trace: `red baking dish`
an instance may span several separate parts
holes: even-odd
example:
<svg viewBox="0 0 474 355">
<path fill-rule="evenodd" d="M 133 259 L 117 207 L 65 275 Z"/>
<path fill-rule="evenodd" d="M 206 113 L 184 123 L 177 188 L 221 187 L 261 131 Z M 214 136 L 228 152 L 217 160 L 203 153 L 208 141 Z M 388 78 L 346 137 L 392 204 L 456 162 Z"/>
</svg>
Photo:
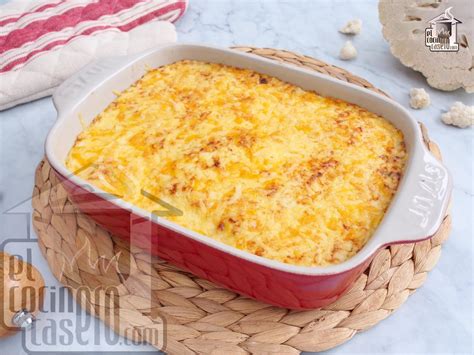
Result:
<svg viewBox="0 0 474 355">
<path fill-rule="evenodd" d="M 58 114 L 58 119 L 48 136 L 46 144 L 46 155 L 54 170 L 63 183 L 71 198 L 79 208 L 115 235 L 130 241 L 131 245 L 139 247 L 201 277 L 217 283 L 234 291 L 273 305 L 295 309 L 309 309 L 324 306 L 336 300 L 357 278 L 369 264 L 378 249 L 390 244 L 423 240 L 433 235 L 439 227 L 445 214 L 452 187 L 450 175 L 444 166 L 432 156 L 423 144 L 420 131 L 416 122 L 405 109 L 392 100 L 363 88 L 303 69 L 275 62 L 256 56 L 216 47 L 190 44 L 171 44 L 131 57 L 106 59 L 88 66 L 60 86 L 54 95 L 54 101 Z M 77 136 L 83 129 L 81 121 L 88 123 L 108 105 L 115 97 L 112 91 L 126 89 L 144 74 L 147 68 L 169 64 L 182 59 L 188 59 L 219 63 L 253 70 L 276 77 L 306 89 L 354 103 L 382 116 L 391 122 L 403 132 L 409 157 L 399 188 L 383 220 L 369 241 L 354 257 L 340 264 L 326 267 L 305 267 L 286 264 L 260 257 L 224 244 L 206 236 L 197 233 L 143 210 L 88 184 L 65 167 L 65 159 Z"/>
</svg>

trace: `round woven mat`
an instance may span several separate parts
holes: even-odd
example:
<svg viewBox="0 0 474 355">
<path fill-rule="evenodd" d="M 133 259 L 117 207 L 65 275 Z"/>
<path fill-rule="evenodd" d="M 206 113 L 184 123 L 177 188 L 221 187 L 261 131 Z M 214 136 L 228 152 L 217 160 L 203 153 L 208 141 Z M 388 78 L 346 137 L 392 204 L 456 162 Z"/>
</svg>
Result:
<svg viewBox="0 0 474 355">
<path fill-rule="evenodd" d="M 120 334 L 136 340 L 144 340 L 171 354 L 214 353 L 263 353 L 296 354 L 302 351 L 323 351 L 344 343 L 356 334 L 373 326 L 388 316 L 405 302 L 409 296 L 424 283 L 428 273 L 436 264 L 440 256 L 442 243 L 447 239 L 451 226 L 451 217 L 447 215 L 439 230 L 431 239 L 417 243 L 396 245 L 380 250 L 369 267 L 340 299 L 325 308 L 305 311 L 294 311 L 271 306 L 239 295 L 196 277 L 142 251 L 111 235 L 75 209 L 47 161 L 42 161 L 37 169 L 33 197 L 33 223 L 39 238 L 39 245 L 53 273 L 61 283 L 69 287 L 76 300 L 89 312 L 98 317 Z M 243 51 L 314 70 L 380 92 L 368 82 L 341 69 L 312 58 L 281 50 L 238 47 Z M 146 329 L 161 328 L 164 323 L 165 345 L 147 334 Z M 436 156 L 441 158 L 437 145 L 428 139 L 426 129 L 422 126 L 425 143 Z M 77 292 L 86 288 L 95 292 Z M 136 330 L 132 336 L 126 329 Z"/>
</svg>

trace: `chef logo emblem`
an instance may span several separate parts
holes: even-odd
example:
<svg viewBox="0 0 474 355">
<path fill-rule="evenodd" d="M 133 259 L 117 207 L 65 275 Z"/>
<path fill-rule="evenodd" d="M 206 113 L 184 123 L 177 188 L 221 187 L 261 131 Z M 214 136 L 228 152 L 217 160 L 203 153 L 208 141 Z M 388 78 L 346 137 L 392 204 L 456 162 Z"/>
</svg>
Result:
<svg viewBox="0 0 474 355">
<path fill-rule="evenodd" d="M 459 49 L 459 45 L 457 42 L 457 24 L 462 23 L 452 15 L 451 11 L 452 7 L 448 7 L 443 13 L 429 21 L 430 27 L 425 29 L 425 45 L 433 52 L 457 52 Z"/>
</svg>

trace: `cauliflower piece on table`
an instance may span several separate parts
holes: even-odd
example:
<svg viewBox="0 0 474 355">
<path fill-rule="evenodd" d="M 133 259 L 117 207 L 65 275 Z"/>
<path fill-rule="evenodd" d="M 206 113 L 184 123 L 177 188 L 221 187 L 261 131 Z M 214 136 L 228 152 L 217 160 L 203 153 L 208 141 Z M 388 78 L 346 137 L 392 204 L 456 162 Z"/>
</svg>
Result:
<svg viewBox="0 0 474 355">
<path fill-rule="evenodd" d="M 354 35 L 358 34 L 361 32 L 362 24 L 362 20 L 360 19 L 353 19 L 349 21 L 338 31 L 345 34 L 349 34 Z"/>
<path fill-rule="evenodd" d="M 430 105 L 430 97 L 428 93 L 422 88 L 412 88 L 410 91 L 410 106 L 414 109 L 421 109 L 426 107 Z"/>
<path fill-rule="evenodd" d="M 466 128 L 472 126 L 474 123 L 474 106 L 469 106 L 464 104 L 460 102 L 455 102 L 448 112 L 444 113 L 442 116 L 442 121 L 446 124 L 453 125 L 457 126 L 461 128 Z"/>
<path fill-rule="evenodd" d="M 357 55 L 357 51 L 356 49 L 353 45 L 351 41 L 347 41 L 343 47 L 341 48 L 339 56 L 341 60 L 349 60 L 354 59 Z"/>
</svg>

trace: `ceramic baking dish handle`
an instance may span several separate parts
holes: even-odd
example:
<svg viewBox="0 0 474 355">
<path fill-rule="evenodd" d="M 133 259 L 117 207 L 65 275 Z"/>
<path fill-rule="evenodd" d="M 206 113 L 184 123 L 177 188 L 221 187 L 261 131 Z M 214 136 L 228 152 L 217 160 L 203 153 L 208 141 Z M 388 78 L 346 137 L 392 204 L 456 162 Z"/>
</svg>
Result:
<svg viewBox="0 0 474 355">
<path fill-rule="evenodd" d="M 116 72 L 118 68 L 127 65 L 130 61 L 130 57 L 126 56 L 119 56 L 100 59 L 87 65 L 75 74 L 67 79 L 57 88 L 53 94 L 53 101 L 59 116 L 63 113 L 68 111 L 81 101 L 93 90 L 101 85 L 105 80 Z"/>
<path fill-rule="evenodd" d="M 452 187 L 451 177 L 445 166 L 428 151 L 424 147 L 419 150 L 419 158 L 414 160 L 414 166 L 406 180 L 401 188 L 400 193 L 396 198 L 404 200 L 394 204 L 394 210 L 391 212 L 387 221 L 383 221 L 381 226 L 385 244 L 401 242 L 411 242 L 425 239 L 435 234 L 445 217 L 451 195 Z M 400 233 L 400 229 L 407 232 Z"/>
</svg>

